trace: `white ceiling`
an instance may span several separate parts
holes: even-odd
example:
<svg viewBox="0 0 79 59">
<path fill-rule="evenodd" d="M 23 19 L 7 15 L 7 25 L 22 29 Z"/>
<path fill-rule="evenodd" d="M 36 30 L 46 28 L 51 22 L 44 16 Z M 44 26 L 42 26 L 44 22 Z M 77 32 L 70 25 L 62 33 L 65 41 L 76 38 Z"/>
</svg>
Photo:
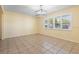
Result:
<svg viewBox="0 0 79 59">
<path fill-rule="evenodd" d="M 12 11 L 26 14 L 34 16 L 36 15 L 36 12 L 34 12 L 40 9 L 40 5 L 4 5 L 4 9 L 8 11 Z M 43 7 L 43 10 L 46 10 L 48 14 L 49 13 L 54 12 L 59 10 L 62 9 L 67 8 L 72 6 L 70 5 L 43 5 L 42 9 Z"/>
</svg>

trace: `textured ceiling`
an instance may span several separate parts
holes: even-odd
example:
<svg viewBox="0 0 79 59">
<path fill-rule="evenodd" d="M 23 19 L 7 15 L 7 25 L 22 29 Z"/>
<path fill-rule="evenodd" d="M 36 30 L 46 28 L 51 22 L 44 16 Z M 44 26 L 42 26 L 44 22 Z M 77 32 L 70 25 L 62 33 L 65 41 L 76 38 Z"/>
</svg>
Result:
<svg viewBox="0 0 79 59">
<path fill-rule="evenodd" d="M 10 11 L 22 13 L 34 16 L 36 15 L 36 12 L 34 12 L 40 9 L 40 6 L 39 8 L 40 5 L 4 5 L 4 9 L 8 11 Z M 66 5 L 43 5 L 43 9 L 47 11 L 47 13 L 49 13 L 57 11 L 61 9 L 67 8 L 72 6 Z"/>
</svg>

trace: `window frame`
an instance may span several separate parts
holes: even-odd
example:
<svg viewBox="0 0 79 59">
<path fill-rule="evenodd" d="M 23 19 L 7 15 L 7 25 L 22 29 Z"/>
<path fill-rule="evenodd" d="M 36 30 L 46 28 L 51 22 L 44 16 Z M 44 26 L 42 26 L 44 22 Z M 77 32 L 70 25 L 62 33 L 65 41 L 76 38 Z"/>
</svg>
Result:
<svg viewBox="0 0 79 59">
<path fill-rule="evenodd" d="M 47 28 L 45 29 L 49 29 L 62 30 L 71 30 L 72 28 L 72 15 L 70 14 L 63 14 L 65 15 L 57 16 L 53 16 L 47 17 L 44 21 L 44 28 L 45 26 L 45 22 L 47 19 L 47 23 L 49 20 L 49 18 L 53 18 L 53 28 L 51 28 L 49 27 L 49 23 L 48 23 L 47 24 Z M 63 26 L 63 20 L 62 22 L 63 16 L 70 16 L 69 21 L 70 25 L 68 29 L 64 29 L 62 28 Z M 60 24 L 60 28 L 56 28 L 55 25 L 55 18 L 58 18 L 56 17 L 60 17 L 61 21 Z"/>
</svg>

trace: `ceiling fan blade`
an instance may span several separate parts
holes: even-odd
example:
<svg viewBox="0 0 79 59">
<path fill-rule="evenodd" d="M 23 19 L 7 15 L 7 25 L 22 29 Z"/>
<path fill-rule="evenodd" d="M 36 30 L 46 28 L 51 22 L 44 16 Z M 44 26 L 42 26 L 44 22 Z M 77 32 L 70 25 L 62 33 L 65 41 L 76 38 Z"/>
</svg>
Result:
<svg viewBox="0 0 79 59">
<path fill-rule="evenodd" d="M 39 12 L 41 10 L 38 10 L 34 12 Z"/>
</svg>

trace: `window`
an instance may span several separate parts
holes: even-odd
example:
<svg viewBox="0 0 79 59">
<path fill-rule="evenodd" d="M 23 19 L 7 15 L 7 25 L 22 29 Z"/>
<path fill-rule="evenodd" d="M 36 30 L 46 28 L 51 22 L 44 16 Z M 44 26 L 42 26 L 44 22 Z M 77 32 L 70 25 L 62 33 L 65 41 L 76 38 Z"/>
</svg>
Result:
<svg viewBox="0 0 79 59">
<path fill-rule="evenodd" d="M 45 20 L 44 27 L 47 28 L 48 28 L 48 20 Z"/>
<path fill-rule="evenodd" d="M 70 27 L 71 23 L 71 16 L 67 15 L 63 15 L 65 16 L 62 16 L 62 29 L 69 29 L 71 26 Z"/>
<path fill-rule="evenodd" d="M 49 25 L 48 23 L 49 27 L 49 28 L 53 28 L 53 18 L 49 18 L 48 21 Z"/>
<path fill-rule="evenodd" d="M 52 18 L 54 17 L 50 17 L 46 20 L 45 21 L 45 28 L 60 29 L 62 29 L 69 30 L 71 27 L 71 16 L 69 15 L 62 15 L 64 16 L 59 16 Z"/>
<path fill-rule="evenodd" d="M 61 17 L 59 16 L 55 18 L 55 28 L 60 29 L 61 27 Z"/>
</svg>

